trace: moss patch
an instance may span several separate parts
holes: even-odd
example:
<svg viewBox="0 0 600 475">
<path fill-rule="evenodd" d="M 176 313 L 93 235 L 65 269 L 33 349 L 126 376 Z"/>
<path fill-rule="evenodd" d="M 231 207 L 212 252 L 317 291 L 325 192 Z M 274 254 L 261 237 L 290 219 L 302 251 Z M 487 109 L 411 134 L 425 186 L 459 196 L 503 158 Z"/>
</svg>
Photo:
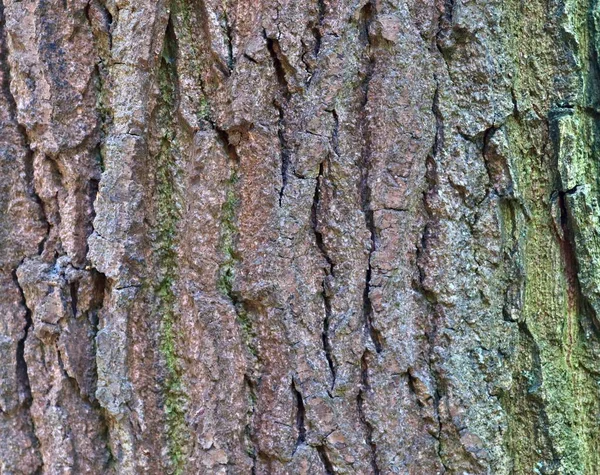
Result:
<svg viewBox="0 0 600 475">
<path fill-rule="evenodd" d="M 155 158 L 155 167 L 156 179 L 155 184 L 156 220 L 156 260 L 159 272 L 159 279 L 154 289 L 157 300 L 157 311 L 160 317 L 160 335 L 159 348 L 165 374 L 163 386 L 167 444 L 172 473 L 182 473 L 185 462 L 185 448 L 188 438 L 188 430 L 185 418 L 186 395 L 184 390 L 179 362 L 180 358 L 177 346 L 179 317 L 175 309 L 176 296 L 173 288 L 175 283 L 177 272 L 177 257 L 176 253 L 177 227 L 180 217 L 175 179 L 177 168 L 176 160 L 178 149 L 178 143 L 173 122 L 173 113 L 176 103 L 176 89 L 177 79 L 175 65 L 175 46 L 170 24 L 157 77 L 160 90 L 160 98 L 157 108 L 157 123 L 160 134 L 160 149 Z"/>
</svg>

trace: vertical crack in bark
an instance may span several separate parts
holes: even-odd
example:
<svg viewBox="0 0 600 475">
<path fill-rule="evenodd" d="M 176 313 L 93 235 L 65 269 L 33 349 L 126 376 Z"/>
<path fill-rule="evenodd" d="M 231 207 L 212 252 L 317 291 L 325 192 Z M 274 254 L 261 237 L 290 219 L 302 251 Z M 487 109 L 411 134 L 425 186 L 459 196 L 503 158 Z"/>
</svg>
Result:
<svg viewBox="0 0 600 475">
<path fill-rule="evenodd" d="M 435 122 L 435 133 L 431 153 L 426 160 L 426 172 L 425 177 L 427 184 L 427 188 L 423 195 L 424 207 L 426 214 L 426 221 L 417 248 L 418 287 L 416 290 L 423 295 L 431 319 L 430 323 L 431 327 L 426 333 L 428 344 L 427 358 L 426 362 L 433 384 L 433 394 L 434 412 L 437 424 L 437 432 L 434 436 L 437 440 L 437 456 L 445 471 L 449 470 L 444 461 L 442 439 L 443 423 L 440 411 L 440 405 L 442 397 L 442 384 L 438 373 L 434 366 L 434 351 L 436 336 L 438 330 L 436 321 L 438 313 L 436 295 L 428 289 L 425 283 L 426 275 L 426 269 L 423 261 L 428 245 L 428 237 L 431 231 L 431 226 L 434 221 L 433 213 L 428 203 L 428 196 L 435 191 L 438 182 L 436 157 L 441 154 L 444 144 L 444 133 L 443 118 L 439 106 L 439 84 L 437 78 L 435 78 L 436 85 L 433 96 L 431 109 Z"/>
<path fill-rule="evenodd" d="M 323 321 L 322 338 L 324 352 L 326 357 L 332 378 L 331 387 L 333 390 L 336 380 L 336 369 L 329 332 L 332 312 L 331 307 L 331 291 L 328 284 L 328 279 L 334 276 L 334 264 L 327 251 L 319 225 L 320 190 L 321 184 L 324 179 L 324 164 L 327 162 L 322 162 L 319 166 L 319 173 L 316 179 L 315 190 L 311 212 L 311 221 L 316 243 L 321 254 L 328 264 L 328 269 L 326 269 L 326 275 L 322 283 L 322 290 L 325 312 L 325 316 Z"/>
<path fill-rule="evenodd" d="M 455 0 L 444 0 L 444 7 L 438 18 L 437 29 L 433 42 L 435 43 L 435 47 L 439 53 L 442 60 L 443 60 L 445 68 L 449 78 L 452 79 L 446 51 L 444 49 L 443 42 L 450 36 L 452 28 L 454 13 L 454 8 Z"/>
<path fill-rule="evenodd" d="M 336 110 L 332 108 L 331 112 L 334 122 L 334 128 L 333 126 L 331 141 L 333 150 L 336 156 L 341 157 L 339 146 L 339 129 L 340 125 L 339 121 L 339 117 Z"/>
<path fill-rule="evenodd" d="M 227 48 L 228 55 L 227 62 L 230 75 L 233 70 L 235 65 L 235 60 L 233 52 L 233 31 L 226 9 L 223 14 L 224 16 L 224 23 L 225 41 Z"/>
<path fill-rule="evenodd" d="M 317 451 L 319 457 L 322 463 L 324 468 L 327 475 L 335 475 L 335 470 L 328 456 L 324 445 L 320 445 L 315 447 Z"/>
<path fill-rule="evenodd" d="M 370 462 L 375 475 L 379 475 L 381 473 L 377 463 L 377 447 L 373 437 L 374 428 L 367 418 L 364 407 L 365 403 L 365 394 L 371 390 L 368 377 L 368 363 L 367 358 L 368 350 L 365 350 L 361 359 L 361 386 L 357 398 L 357 407 L 359 418 L 365 430 L 365 439 L 370 448 L 371 454 L 371 458 Z"/>
<path fill-rule="evenodd" d="M 267 48 L 272 60 L 276 75 L 276 78 L 279 85 L 281 94 L 287 102 L 291 97 L 291 93 L 290 86 L 287 80 L 286 71 L 290 69 L 290 67 L 281 51 L 280 45 L 278 40 L 267 36 L 266 30 L 263 30 L 263 35 L 265 39 Z"/>
<path fill-rule="evenodd" d="M 295 380 L 292 380 L 291 388 L 296 402 L 296 426 L 298 433 L 297 441 L 296 442 L 296 446 L 292 455 L 297 451 L 298 447 L 305 443 L 306 439 L 305 416 L 305 409 L 303 399 L 301 393 L 298 391 Z"/>
<path fill-rule="evenodd" d="M 565 274 L 567 282 L 567 290 L 568 306 L 569 310 L 567 318 L 568 332 L 568 340 L 566 360 L 570 367 L 572 364 L 571 359 L 574 346 L 575 346 L 574 335 L 574 321 L 579 313 L 588 316 L 594 329 L 599 332 L 597 316 L 594 309 L 583 292 L 579 278 L 579 266 L 576 252 L 573 220 L 567 197 L 578 192 L 579 185 L 568 190 L 555 192 L 550 200 L 556 201 L 558 206 L 560 222 L 557 225 L 557 230 L 559 244 L 565 268 Z"/>
<path fill-rule="evenodd" d="M 285 126 L 284 111 L 282 106 L 276 106 L 279 114 L 278 127 L 278 136 L 280 148 L 281 174 L 282 185 L 279 192 L 279 206 L 282 207 L 282 201 L 288 180 L 288 171 L 290 160 L 290 151 L 285 136 Z"/>
<path fill-rule="evenodd" d="M 312 30 L 315 40 L 314 54 L 315 60 L 318 58 L 320 51 L 322 41 L 323 33 L 322 28 L 326 12 L 326 8 L 324 0 L 317 0 L 317 21 Z"/>
<path fill-rule="evenodd" d="M 18 341 L 17 345 L 16 356 L 17 372 L 19 379 L 23 386 L 24 392 L 26 395 L 24 406 L 28 411 L 31 406 L 32 398 L 29 376 L 27 368 L 27 364 L 24 356 L 25 344 L 26 341 L 33 324 L 32 313 L 27 305 L 24 292 L 18 280 L 16 268 L 11 274 L 13 281 L 20 295 L 20 304 L 23 308 L 25 312 L 25 320 L 26 322 L 24 330 L 23 337 Z"/>
<path fill-rule="evenodd" d="M 373 326 L 373 310 L 370 295 L 372 268 L 371 261 L 377 245 L 377 232 L 371 207 L 371 190 L 369 182 L 369 171 L 371 164 L 371 147 L 368 114 L 369 87 L 374 68 L 374 62 L 369 35 L 369 25 L 373 21 L 374 9 L 371 3 L 367 3 L 363 8 L 360 15 L 359 30 L 365 49 L 367 60 L 365 77 L 361 86 L 363 93 L 363 98 L 361 120 L 361 129 L 363 136 L 363 149 L 361 155 L 361 171 L 360 190 L 362 209 L 366 226 L 370 234 L 370 245 L 363 297 L 363 310 L 365 329 L 371 340 L 377 353 L 381 353 L 383 340 L 381 333 Z"/>
<path fill-rule="evenodd" d="M 151 119 L 156 127 L 157 152 L 152 158 L 156 170 L 153 187 L 152 206 L 157 216 L 155 226 L 152 232 L 155 249 L 153 263 L 156 276 L 150 280 L 155 301 L 153 305 L 153 316 L 158 326 L 157 337 L 158 342 L 157 355 L 160 370 L 158 374 L 162 376 L 160 397 L 164 426 L 162 430 L 166 445 L 165 462 L 172 471 L 178 473 L 184 470 L 187 462 L 186 458 L 190 445 L 190 429 L 187 417 L 187 395 L 182 365 L 181 336 L 180 332 L 181 318 L 176 309 L 177 296 L 175 286 L 178 280 L 178 260 L 177 253 L 179 242 L 178 228 L 181 218 L 180 199 L 176 182 L 181 165 L 178 161 L 179 151 L 179 132 L 175 126 L 180 97 L 180 80 L 176 62 L 179 47 L 172 16 L 168 17 L 160 60 L 157 66 L 156 84 L 161 92 Z"/>
<path fill-rule="evenodd" d="M 251 474 L 256 475 L 256 468 L 258 456 L 258 451 L 252 431 L 252 421 L 256 407 L 257 392 L 256 384 L 248 374 L 244 374 L 244 383 L 248 389 L 250 400 L 249 409 L 248 411 L 249 417 L 244 429 L 244 435 L 249 446 L 247 452 L 252 460 Z"/>
<path fill-rule="evenodd" d="M 20 296 L 20 305 L 24 308 L 26 324 L 24 329 L 23 337 L 17 342 L 16 359 L 16 369 L 18 378 L 25 396 L 22 406 L 28 416 L 28 420 L 31 425 L 31 435 L 33 439 L 33 445 L 32 449 L 37 451 L 41 446 L 36 430 L 35 422 L 31 414 L 31 408 L 33 401 L 27 363 L 25 357 L 25 344 L 33 325 L 32 313 L 27 304 L 24 292 L 18 280 L 16 268 L 11 272 L 11 276 Z M 44 462 L 42 457 L 39 457 L 40 464 L 35 473 L 42 473 L 44 470 Z M 0 11 L 0 16 L 2 15 L 2 11 Z"/>
<path fill-rule="evenodd" d="M 265 30 L 263 30 L 263 35 L 265 39 L 268 51 L 271 57 L 279 86 L 279 97 L 274 98 L 274 105 L 278 111 L 279 115 L 278 126 L 278 136 L 280 145 L 281 175 L 282 184 L 279 193 L 279 206 L 281 207 L 283 198 L 288 180 L 288 171 L 291 152 L 285 134 L 286 129 L 285 124 L 285 109 L 291 97 L 291 91 L 286 76 L 286 61 L 281 52 L 278 40 L 268 37 Z"/>
<path fill-rule="evenodd" d="M 43 203 L 36 191 L 34 182 L 33 153 L 26 129 L 18 120 L 18 113 L 16 101 L 10 88 L 11 78 L 11 71 L 8 59 L 8 48 L 6 40 L 6 29 L 4 9 L 4 2 L 0 0 L 0 67 L 3 71 L 2 84 L 0 84 L 0 91 L 4 96 L 8 104 L 8 113 L 11 121 L 16 127 L 21 141 L 21 145 L 25 151 L 23 162 L 27 194 L 38 206 L 39 218 L 46 227 L 45 233 L 38 245 L 38 255 L 42 253 L 50 232 L 50 225 L 46 216 Z M 17 378 L 25 397 L 21 404 L 31 428 L 32 450 L 37 451 L 41 445 L 37 435 L 35 423 L 31 414 L 31 408 L 33 401 L 27 363 L 25 357 L 25 344 L 32 328 L 33 323 L 31 310 L 27 305 L 24 292 L 18 280 L 17 271 L 22 262 L 11 270 L 11 276 L 20 296 L 20 304 L 24 310 L 25 316 L 25 325 L 22 336 L 17 343 L 15 361 Z M 39 457 L 40 464 L 35 473 L 42 473 L 44 466 L 43 458 Z"/>
<path fill-rule="evenodd" d="M 450 472 L 450 468 L 446 464 L 444 459 L 442 439 L 443 423 L 440 410 L 440 406 L 442 399 L 442 393 L 441 389 L 442 385 L 437 370 L 434 369 L 434 360 L 433 349 L 435 345 L 435 338 L 437 331 L 437 327 L 434 322 L 433 328 L 428 336 L 429 350 L 427 356 L 427 365 L 434 384 L 433 403 L 434 401 L 434 412 L 437 424 L 437 434 L 433 435 L 437 442 L 437 446 L 436 453 L 440 463 L 446 472 Z"/>
</svg>

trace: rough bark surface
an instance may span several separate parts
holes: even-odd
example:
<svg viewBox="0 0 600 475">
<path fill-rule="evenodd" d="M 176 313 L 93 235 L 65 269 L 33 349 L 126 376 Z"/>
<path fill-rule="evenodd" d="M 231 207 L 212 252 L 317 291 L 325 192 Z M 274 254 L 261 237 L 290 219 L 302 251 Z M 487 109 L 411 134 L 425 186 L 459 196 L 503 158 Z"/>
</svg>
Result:
<svg viewBox="0 0 600 475">
<path fill-rule="evenodd" d="M 600 177 L 600 4 L 587 0 L 0 0 L 0 473 L 5 474 L 113 473 L 350 474 L 600 474 Z"/>
</svg>

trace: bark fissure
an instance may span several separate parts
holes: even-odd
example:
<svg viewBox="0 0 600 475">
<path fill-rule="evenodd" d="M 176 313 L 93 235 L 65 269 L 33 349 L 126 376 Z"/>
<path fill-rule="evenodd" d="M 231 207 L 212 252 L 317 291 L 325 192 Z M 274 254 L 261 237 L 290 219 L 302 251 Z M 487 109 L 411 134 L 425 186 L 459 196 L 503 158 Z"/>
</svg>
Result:
<svg viewBox="0 0 600 475">
<path fill-rule="evenodd" d="M 25 318 L 26 322 L 22 338 L 17 342 L 16 357 L 16 370 L 20 380 L 25 396 L 22 406 L 26 412 L 31 426 L 31 435 L 34 441 L 34 450 L 38 450 L 41 446 L 41 442 L 38 436 L 34 419 L 31 414 L 31 409 L 33 402 L 29 372 L 27 363 L 25 357 L 25 345 L 33 326 L 33 322 L 31 309 L 28 307 L 23 289 L 19 282 L 16 269 L 11 273 L 14 284 L 19 293 L 20 299 L 20 304 L 25 312 Z M 36 469 L 36 473 L 44 473 L 44 461 L 41 457 L 39 461 L 40 465 Z"/>
<path fill-rule="evenodd" d="M 267 36 L 266 31 L 262 31 L 266 42 L 267 49 L 272 60 L 276 78 L 279 85 L 281 94 L 284 100 L 287 101 L 291 98 L 291 93 L 290 86 L 287 79 L 286 70 L 290 69 L 285 58 L 282 53 L 278 40 Z"/>
<path fill-rule="evenodd" d="M 277 107 L 279 115 L 278 126 L 278 135 L 280 150 L 281 172 L 281 180 L 282 184 L 279 193 L 279 206 L 281 207 L 285 191 L 288 181 L 288 171 L 290 163 L 290 150 L 285 137 L 285 120 L 283 107 Z"/>
<path fill-rule="evenodd" d="M 331 388 L 335 387 L 336 375 L 336 367 L 329 332 L 332 313 L 330 291 L 327 279 L 334 276 L 334 263 L 329 255 L 320 230 L 319 225 L 320 189 L 324 176 L 324 166 L 326 162 L 322 162 L 319 166 L 319 173 L 316 178 L 315 189 L 311 211 L 311 222 L 316 244 L 322 256 L 329 266 L 325 269 L 325 276 L 322 282 L 322 293 L 325 313 L 321 335 L 324 353 L 328 363 L 332 379 Z"/>
<path fill-rule="evenodd" d="M 331 113 L 334 120 L 334 126 L 332 132 L 331 140 L 333 151 L 336 156 L 340 157 L 341 155 L 339 147 L 339 134 L 340 126 L 339 117 L 336 110 L 332 108 Z"/>
<path fill-rule="evenodd" d="M 326 12 L 326 9 L 324 0 L 317 0 L 317 20 L 316 25 L 312 27 L 312 32 L 315 39 L 314 54 L 315 60 L 319 56 L 323 34 L 322 28 Z"/>
<path fill-rule="evenodd" d="M 359 418 L 364 428 L 365 440 L 369 447 L 371 456 L 370 463 L 374 474 L 377 475 L 381 474 L 377 461 L 377 446 L 373 436 L 374 428 L 368 419 L 365 410 L 365 396 L 371 389 L 369 382 L 368 369 L 368 350 L 365 350 L 361 359 L 361 376 L 360 389 L 356 399 Z"/>
<path fill-rule="evenodd" d="M 225 42 L 227 47 L 228 57 L 227 59 L 228 63 L 229 72 L 231 73 L 233 71 L 235 64 L 235 60 L 233 50 L 233 30 L 228 17 L 227 10 L 224 13 L 224 22 Z"/>
<path fill-rule="evenodd" d="M 277 132 L 280 146 L 281 174 L 281 187 L 279 193 L 279 206 L 281 207 L 288 180 L 288 170 L 290 162 L 291 151 L 286 139 L 286 131 L 285 110 L 291 97 L 290 87 L 286 75 L 286 69 L 290 69 L 281 51 L 278 40 L 268 37 L 266 31 L 262 30 L 265 39 L 268 51 L 272 61 L 279 89 L 279 96 L 274 101 L 274 105 L 277 110 L 279 115 Z"/>
<path fill-rule="evenodd" d="M 26 323 L 23 332 L 23 337 L 18 341 L 16 358 L 17 366 L 17 371 L 22 380 L 24 390 L 26 395 L 26 399 L 24 404 L 27 409 L 31 407 L 32 397 L 28 372 L 27 369 L 27 363 L 25 359 L 25 343 L 32 327 L 33 326 L 32 313 L 26 302 L 25 295 L 21 286 L 18 280 L 16 270 L 12 270 L 12 277 L 14 284 L 18 291 L 20 296 L 20 304 L 25 312 L 25 319 Z"/>
<path fill-rule="evenodd" d="M 323 444 L 315 447 L 327 475 L 334 475 L 335 471 L 332 463 Z"/>
<path fill-rule="evenodd" d="M 305 444 L 306 438 L 305 415 L 305 410 L 304 403 L 302 395 L 297 388 L 295 380 L 292 380 L 292 390 L 296 403 L 296 427 L 298 434 L 296 444 L 294 451 L 294 454 L 300 445 Z"/>
<path fill-rule="evenodd" d="M 377 247 L 377 231 L 374 221 L 374 212 L 371 206 L 371 190 L 369 182 L 369 169 L 371 165 L 371 145 L 368 115 L 369 86 L 374 70 L 374 61 L 369 32 L 369 25 L 373 21 L 374 9 L 371 3 L 367 3 L 362 9 L 360 18 L 362 26 L 360 30 L 364 36 L 362 40 L 367 58 L 365 77 L 361 85 L 363 95 L 362 110 L 360 119 L 363 138 L 363 149 L 361 155 L 360 171 L 361 175 L 360 182 L 360 192 L 362 209 L 367 230 L 370 234 L 370 246 L 365 277 L 365 282 L 363 296 L 363 314 L 365 329 L 377 353 L 381 353 L 383 346 L 383 336 L 373 324 L 373 311 L 370 297 L 372 269 L 371 263 L 373 254 Z"/>
<path fill-rule="evenodd" d="M 439 80 L 434 76 L 435 86 L 431 106 L 431 111 L 435 121 L 435 132 L 430 153 L 426 160 L 426 169 L 425 178 L 427 187 L 423 195 L 423 206 L 426 216 L 420 239 L 416 246 L 417 250 L 416 258 L 418 273 L 418 281 L 415 289 L 423 296 L 430 319 L 428 329 L 426 333 L 428 347 L 426 357 L 426 363 L 433 385 L 433 395 L 434 415 L 436 419 L 437 433 L 432 434 L 437 441 L 436 454 L 439 461 L 445 471 L 449 470 L 444 459 L 444 448 L 442 442 L 443 421 L 440 411 L 440 405 L 442 397 L 442 383 L 435 367 L 435 359 L 434 350 L 436 343 L 438 310 L 437 295 L 426 286 L 427 266 L 423 260 L 428 250 L 428 241 L 431 229 L 435 222 L 434 212 L 429 203 L 429 198 L 435 191 L 438 185 L 438 174 L 436 158 L 442 153 L 444 145 L 444 123 L 439 104 Z"/>
<path fill-rule="evenodd" d="M 582 290 L 579 275 L 579 265 L 577 257 L 573 223 L 573 219 L 570 212 L 567 197 L 575 194 L 579 192 L 581 185 L 577 185 L 565 191 L 558 191 L 553 198 L 557 201 L 560 215 L 558 238 L 565 269 L 565 273 L 568 286 L 568 297 L 570 310 L 575 316 L 579 313 L 588 316 L 593 324 L 592 328 L 600 335 L 600 329 L 598 323 L 598 318 L 593 307 Z M 571 343 L 568 351 L 567 360 L 569 363 L 573 345 L 572 336 L 572 330 L 570 334 Z M 573 315 L 569 317 L 569 326 L 573 325 Z"/>
</svg>

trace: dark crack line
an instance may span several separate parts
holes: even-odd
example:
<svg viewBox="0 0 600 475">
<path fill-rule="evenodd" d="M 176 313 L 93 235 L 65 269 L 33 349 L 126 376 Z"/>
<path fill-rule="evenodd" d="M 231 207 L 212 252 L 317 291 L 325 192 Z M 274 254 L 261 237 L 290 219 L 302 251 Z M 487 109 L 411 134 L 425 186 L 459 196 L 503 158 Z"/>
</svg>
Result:
<svg viewBox="0 0 600 475">
<path fill-rule="evenodd" d="M 302 395 L 297 388 L 295 380 L 292 380 L 291 388 L 295 399 L 296 405 L 296 426 L 298 433 L 296 444 L 294 451 L 292 455 L 294 455 L 300 446 L 305 443 L 306 439 L 305 414 L 305 408 L 303 399 Z"/>
<path fill-rule="evenodd" d="M 281 51 L 278 40 L 268 37 L 266 31 L 263 29 L 263 35 L 265 39 L 267 48 L 271 58 L 276 75 L 277 82 L 279 86 L 279 97 L 274 100 L 274 105 L 278 111 L 279 116 L 278 123 L 278 136 L 280 148 L 281 172 L 281 187 L 279 193 L 279 205 L 281 208 L 283 198 L 288 181 L 288 171 L 290 162 L 291 152 L 285 134 L 285 110 L 291 97 L 290 87 L 286 77 L 286 68 L 287 63 Z"/>
<path fill-rule="evenodd" d="M 6 39 L 6 27 L 4 9 L 4 2 L 0 0 L 0 66 L 3 71 L 3 80 L 0 87 L 8 103 L 8 110 L 10 119 L 16 127 L 25 150 L 24 163 L 27 191 L 30 197 L 38 206 L 41 219 L 46 226 L 46 232 L 38 247 L 38 254 L 42 253 L 50 232 L 50 226 L 44 210 L 43 202 L 35 190 L 34 179 L 33 160 L 34 156 L 25 127 L 18 122 L 18 113 L 15 99 L 10 88 L 11 78 L 11 71 L 8 59 L 8 51 Z M 20 405 L 26 411 L 31 427 L 31 434 L 34 448 L 42 447 L 36 432 L 35 422 L 31 414 L 31 408 L 33 401 L 27 363 L 25 357 L 25 345 L 33 325 L 32 313 L 27 304 L 24 292 L 18 280 L 17 271 L 23 261 L 11 271 L 11 276 L 20 296 L 20 304 L 25 312 L 25 326 L 23 330 L 23 336 L 17 343 L 15 359 L 17 376 L 26 398 Z M 43 459 L 36 472 L 41 473 L 43 469 Z"/>
<path fill-rule="evenodd" d="M 334 120 L 334 125 L 331 138 L 332 146 L 334 152 L 336 156 L 341 157 L 339 146 L 339 134 L 340 126 L 339 117 L 336 110 L 332 108 L 331 112 Z"/>
<path fill-rule="evenodd" d="M 371 190 L 369 182 L 369 172 L 371 164 L 371 147 L 368 114 L 368 105 L 370 81 L 374 72 L 374 59 L 369 34 L 369 27 L 373 19 L 375 12 L 373 5 L 369 2 L 361 10 L 358 27 L 360 37 L 364 47 L 367 58 L 366 71 L 361 87 L 363 93 L 362 110 L 360 125 L 363 137 L 363 148 L 361 152 L 360 167 L 361 171 L 360 188 L 361 204 L 367 230 L 370 234 L 370 245 L 363 297 L 363 314 L 365 330 L 373 344 L 377 353 L 382 352 L 383 342 L 382 334 L 373 325 L 373 310 L 370 298 L 372 271 L 372 258 L 377 246 L 377 231 L 374 221 L 373 211 L 371 207 Z"/>
<path fill-rule="evenodd" d="M 230 74 L 233 70 L 235 65 L 235 59 L 233 53 L 233 30 L 228 17 L 226 10 L 224 13 L 224 20 L 225 28 L 224 26 L 225 34 L 225 42 L 227 47 L 228 57 L 228 67 Z"/>
<path fill-rule="evenodd" d="M 315 447 L 315 448 L 322 463 L 324 468 L 327 475 L 334 475 L 335 471 L 333 465 L 330 460 L 324 445 L 320 445 Z"/>
<path fill-rule="evenodd" d="M 569 190 L 556 192 L 552 199 L 557 201 L 560 214 L 560 222 L 557 231 L 560 248 L 563 259 L 568 287 L 568 296 L 570 304 L 575 312 L 579 311 L 583 314 L 589 317 L 595 331 L 600 335 L 600 328 L 595 310 L 584 293 L 581 284 L 579 277 L 579 263 L 577 257 L 576 244 L 572 214 L 569 207 L 567 196 L 576 194 L 582 185 L 576 185 Z M 566 358 L 570 364 L 572 348 L 570 348 Z M 569 344 L 574 345 L 573 340 Z"/>
<path fill-rule="evenodd" d="M 315 39 L 314 54 L 315 59 L 317 59 L 319 55 L 322 41 L 323 33 L 322 29 L 326 12 L 326 8 L 324 0 L 317 0 L 317 21 L 315 25 L 312 29 L 312 32 Z"/>
<path fill-rule="evenodd" d="M 332 390 L 336 381 L 336 366 L 333 354 L 330 336 L 330 326 L 332 314 L 330 291 L 327 284 L 327 279 L 334 276 L 334 263 L 327 251 L 319 225 L 319 216 L 321 195 L 320 188 L 324 179 L 324 161 L 319 165 L 319 173 L 316 179 L 315 189 L 311 211 L 311 221 L 316 243 L 321 254 L 328 264 L 328 269 L 326 269 L 326 275 L 322 283 L 322 290 L 325 312 L 325 316 L 323 320 L 322 339 L 324 352 L 326 357 L 332 378 L 331 386 Z"/>
<path fill-rule="evenodd" d="M 438 184 L 438 176 L 436 159 L 442 152 L 444 145 L 444 128 L 443 119 L 439 105 L 439 84 L 436 76 L 434 77 L 436 85 L 432 100 L 431 110 L 435 120 L 435 133 L 431 151 L 426 160 L 426 178 L 427 188 L 423 195 L 424 207 L 427 216 L 417 248 L 417 254 L 416 258 L 418 273 L 418 279 L 415 290 L 424 297 L 430 320 L 431 328 L 425 333 L 428 343 L 426 363 L 433 383 L 433 395 L 434 413 L 437 425 L 437 434 L 433 436 L 437 441 L 436 453 L 440 463 L 447 473 L 448 469 L 444 461 L 442 439 L 443 423 L 440 411 L 440 406 L 443 394 L 441 390 L 442 384 L 434 364 L 434 350 L 438 328 L 436 322 L 438 314 L 436 309 L 437 297 L 434 292 L 428 289 L 426 285 L 426 265 L 423 261 L 427 252 L 429 236 L 431 232 L 431 227 L 434 223 L 433 211 L 428 204 L 428 196 L 434 192 Z"/>
<path fill-rule="evenodd" d="M 454 13 L 454 6 L 455 0 L 444 0 L 444 9 L 439 13 L 437 30 L 434 39 L 435 47 L 438 51 L 444 63 L 446 71 L 450 80 L 452 80 L 449 63 L 442 43 L 451 32 L 452 28 Z"/>
<path fill-rule="evenodd" d="M 31 425 L 31 434 L 34 439 L 35 447 L 42 447 L 36 432 L 35 422 L 31 414 L 31 408 L 33 401 L 27 363 L 25 357 L 25 344 L 30 333 L 33 327 L 33 321 L 31 309 L 28 307 L 25 295 L 18 278 L 16 268 L 11 274 L 14 283 L 18 290 L 20 298 L 20 305 L 25 309 L 25 319 L 26 323 L 23 336 L 17 343 L 16 358 L 17 373 L 22 384 L 25 395 L 25 400 L 22 407 L 29 413 L 29 418 Z M 40 469 L 40 474 L 43 467 L 43 460 Z M 17 268 L 23 263 L 21 262 Z"/>
<path fill-rule="evenodd" d="M 365 439 L 370 449 L 371 454 L 371 458 L 370 462 L 375 475 L 380 475 L 380 470 L 377 463 L 377 447 L 373 437 L 374 428 L 367 418 L 365 411 L 365 394 L 371 390 L 368 377 L 368 367 L 367 356 L 368 350 L 365 350 L 361 359 L 361 386 L 357 398 L 357 407 L 359 418 L 365 430 Z"/>
<path fill-rule="evenodd" d="M 437 332 L 437 328 L 434 326 L 433 330 L 428 335 L 429 349 L 426 363 L 433 381 L 434 385 L 433 404 L 434 402 L 434 414 L 436 418 L 437 428 L 437 434 L 433 436 L 437 441 L 436 453 L 440 463 L 444 467 L 445 472 L 449 472 L 449 467 L 445 464 L 443 452 L 444 448 L 442 442 L 443 423 L 440 408 L 442 401 L 441 382 L 433 363 L 434 359 L 433 352 Z"/>
<path fill-rule="evenodd" d="M 244 382 L 248 390 L 251 402 L 249 405 L 248 416 L 248 420 L 244 429 L 244 435 L 249 446 L 248 454 L 252 460 L 251 474 L 256 475 L 256 467 L 258 459 L 258 450 L 254 438 L 252 430 L 253 419 L 256 408 L 256 395 L 257 391 L 256 384 L 248 374 L 244 374 Z"/>
<path fill-rule="evenodd" d="M 24 354 L 25 344 L 30 331 L 33 325 L 32 313 L 27 305 L 24 292 L 18 280 L 16 269 L 12 271 L 12 278 L 14 283 L 18 290 L 20 297 L 20 303 L 25 311 L 25 320 L 26 322 L 23 337 L 18 342 L 16 356 L 17 370 L 19 377 L 22 381 L 26 396 L 26 405 L 28 409 L 31 405 L 32 397 L 27 365 Z"/>
<path fill-rule="evenodd" d="M 279 193 L 279 205 L 281 208 L 284 194 L 288 181 L 288 172 L 290 161 L 290 152 L 285 135 L 285 123 L 283 106 L 278 106 L 279 119 L 278 122 L 278 136 L 280 148 L 281 176 L 282 184 Z"/>
<path fill-rule="evenodd" d="M 281 52 L 281 49 L 278 40 L 267 36 L 266 30 L 263 30 L 263 35 L 265 39 L 268 52 L 272 60 L 273 66 L 276 74 L 276 78 L 282 95 L 286 102 L 291 98 L 291 90 L 286 75 L 286 69 L 290 69 L 285 58 Z"/>
</svg>

